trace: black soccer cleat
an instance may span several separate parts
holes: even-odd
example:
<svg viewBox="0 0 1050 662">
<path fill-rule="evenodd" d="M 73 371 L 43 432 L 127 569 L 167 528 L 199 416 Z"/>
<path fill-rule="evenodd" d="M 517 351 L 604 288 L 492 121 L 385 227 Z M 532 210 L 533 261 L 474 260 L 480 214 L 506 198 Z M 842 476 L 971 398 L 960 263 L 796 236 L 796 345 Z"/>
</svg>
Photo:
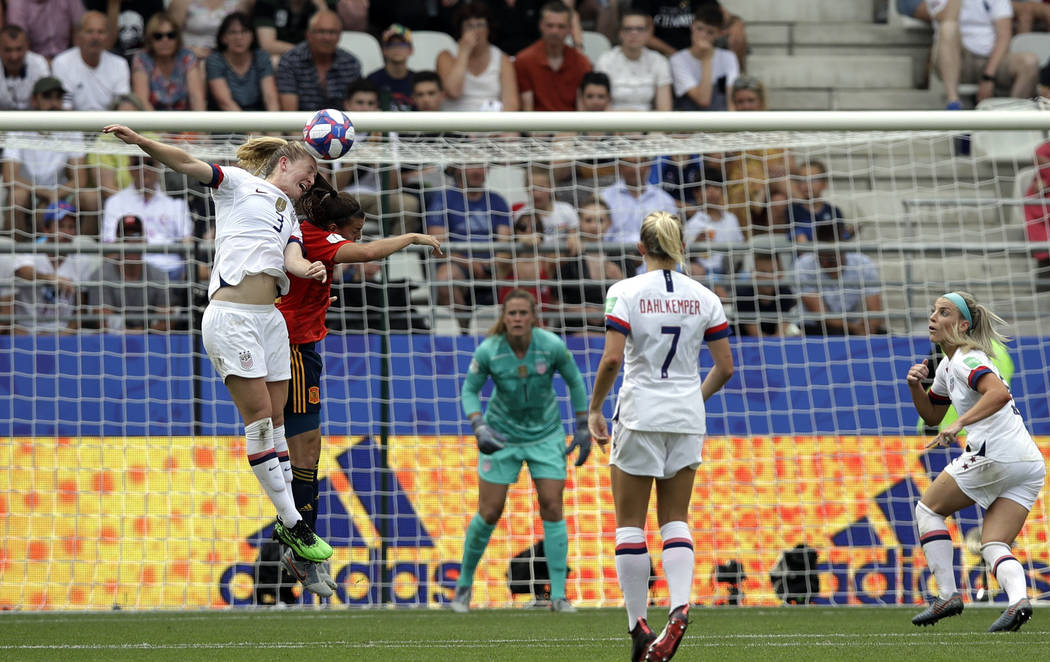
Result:
<svg viewBox="0 0 1050 662">
<path fill-rule="evenodd" d="M 651 643 L 656 639 L 656 635 L 647 624 L 645 618 L 639 618 L 635 626 L 629 633 L 632 639 L 632 645 L 631 662 L 641 662 Z"/>
<path fill-rule="evenodd" d="M 689 622 L 688 618 L 689 604 L 678 607 L 671 611 L 668 622 L 662 632 L 650 645 L 644 659 L 648 662 L 666 662 L 674 656 L 681 642 Z"/>
<path fill-rule="evenodd" d="M 922 626 L 933 625 L 941 619 L 957 615 L 962 613 L 964 606 L 960 593 L 956 592 L 946 599 L 936 599 L 932 600 L 927 608 L 912 618 L 912 623 L 917 626 Z"/>
<path fill-rule="evenodd" d="M 1023 598 L 1016 603 L 1008 607 L 989 628 L 987 632 L 1017 631 L 1025 623 L 1032 618 L 1033 611 L 1030 602 L 1027 598 Z"/>
</svg>

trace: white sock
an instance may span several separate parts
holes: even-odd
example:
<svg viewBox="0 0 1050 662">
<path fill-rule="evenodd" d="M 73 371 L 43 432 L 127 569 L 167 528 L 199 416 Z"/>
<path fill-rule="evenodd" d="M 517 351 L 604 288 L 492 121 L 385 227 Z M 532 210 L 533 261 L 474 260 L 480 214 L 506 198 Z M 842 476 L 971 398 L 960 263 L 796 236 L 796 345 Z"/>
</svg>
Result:
<svg viewBox="0 0 1050 662">
<path fill-rule="evenodd" d="M 690 529 L 685 521 L 672 521 L 662 526 L 660 532 L 663 542 L 662 563 L 670 594 L 670 610 L 690 603 L 695 561 L 693 542 Z"/>
<path fill-rule="evenodd" d="M 1024 568 L 1012 554 L 1009 545 L 1003 542 L 989 542 L 981 546 L 982 555 L 990 571 L 996 578 L 1001 587 L 1007 592 L 1009 604 L 1014 604 L 1020 600 L 1027 597 L 1027 586 Z"/>
<path fill-rule="evenodd" d="M 283 524 L 290 527 L 295 525 L 301 518 L 285 480 L 274 448 L 272 419 L 264 418 L 245 425 L 246 451 L 248 460 L 257 479 L 274 506 Z"/>
<path fill-rule="evenodd" d="M 275 451 L 281 467 L 286 484 L 290 485 L 292 481 L 292 472 L 288 450 L 288 445 L 285 433 L 285 425 L 273 427 L 273 442 Z"/>
<path fill-rule="evenodd" d="M 916 519 L 922 547 L 927 565 L 933 572 L 937 582 L 938 596 L 942 600 L 950 597 L 957 589 L 953 564 L 954 556 L 954 546 L 946 525 L 944 518 L 920 502 L 916 506 Z"/>
<path fill-rule="evenodd" d="M 621 590 L 623 594 L 628 618 L 628 631 L 634 628 L 639 618 L 646 618 L 648 602 L 648 585 L 650 573 L 650 556 L 647 549 L 644 532 L 640 527 L 617 527 L 616 532 L 615 564 Z"/>
</svg>

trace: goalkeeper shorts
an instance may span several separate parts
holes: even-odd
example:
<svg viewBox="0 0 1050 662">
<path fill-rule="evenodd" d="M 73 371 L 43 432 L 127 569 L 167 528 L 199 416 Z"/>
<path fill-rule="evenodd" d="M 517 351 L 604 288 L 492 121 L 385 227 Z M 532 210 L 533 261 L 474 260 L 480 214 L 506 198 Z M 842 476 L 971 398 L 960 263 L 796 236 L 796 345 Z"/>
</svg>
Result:
<svg viewBox="0 0 1050 662">
<path fill-rule="evenodd" d="M 704 435 L 700 434 L 632 430 L 618 423 L 614 423 L 609 464 L 633 476 L 650 476 L 660 479 L 670 479 L 684 468 L 696 469 L 702 463 L 702 451 Z"/>
<path fill-rule="evenodd" d="M 559 430 L 544 440 L 527 443 L 508 442 L 504 449 L 488 455 L 479 453 L 478 466 L 479 477 L 487 482 L 504 485 L 516 484 L 523 463 L 527 463 L 530 476 L 534 479 L 566 480 L 566 435 L 559 425 Z"/>
</svg>

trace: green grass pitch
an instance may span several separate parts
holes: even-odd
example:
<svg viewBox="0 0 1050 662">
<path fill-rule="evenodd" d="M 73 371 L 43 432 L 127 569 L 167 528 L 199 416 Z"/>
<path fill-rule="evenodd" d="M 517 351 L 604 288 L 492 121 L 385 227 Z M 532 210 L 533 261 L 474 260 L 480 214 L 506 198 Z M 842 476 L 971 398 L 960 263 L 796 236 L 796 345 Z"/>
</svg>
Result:
<svg viewBox="0 0 1050 662">
<path fill-rule="evenodd" d="M 572 616 L 537 610 L 477 610 L 464 616 L 435 610 L 282 609 L 203 612 L 0 613 L 0 660 L 73 662 L 82 660 L 149 661 L 371 660 L 387 662 L 496 661 L 586 662 L 629 659 L 629 647 L 624 612 L 620 609 L 585 609 Z M 1017 633 L 986 634 L 985 630 L 1001 610 L 968 606 L 963 614 L 922 630 L 911 625 L 910 617 L 918 608 L 693 608 L 689 630 L 674 660 L 760 661 L 864 660 L 1006 660 L 1045 659 L 1050 649 L 1050 610 L 1036 608 L 1034 619 Z M 662 607 L 649 609 L 654 630 L 663 626 L 666 616 Z"/>
</svg>

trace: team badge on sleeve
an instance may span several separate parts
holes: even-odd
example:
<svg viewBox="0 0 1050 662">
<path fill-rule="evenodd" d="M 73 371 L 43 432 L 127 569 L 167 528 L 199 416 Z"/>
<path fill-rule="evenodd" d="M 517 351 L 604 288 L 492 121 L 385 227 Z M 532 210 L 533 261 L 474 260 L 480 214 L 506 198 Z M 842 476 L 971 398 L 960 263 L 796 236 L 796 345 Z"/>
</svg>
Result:
<svg viewBox="0 0 1050 662">
<path fill-rule="evenodd" d="M 981 363 L 976 357 L 971 356 L 964 359 L 963 363 L 969 368 L 974 369 L 980 367 Z"/>
<path fill-rule="evenodd" d="M 605 308 L 605 313 L 607 314 L 611 313 L 614 309 L 618 299 L 617 297 L 610 297 L 606 299 Z"/>
<path fill-rule="evenodd" d="M 344 237 L 343 237 L 337 233 L 330 233 L 326 238 L 329 244 L 334 244 L 346 241 Z"/>
<path fill-rule="evenodd" d="M 275 202 L 275 208 L 277 212 L 282 212 L 286 210 L 287 204 L 286 200 L 282 197 L 278 197 Z"/>
<path fill-rule="evenodd" d="M 478 374 L 480 370 L 479 365 L 476 359 L 472 359 L 468 369 L 470 373 L 474 374 Z"/>
</svg>

